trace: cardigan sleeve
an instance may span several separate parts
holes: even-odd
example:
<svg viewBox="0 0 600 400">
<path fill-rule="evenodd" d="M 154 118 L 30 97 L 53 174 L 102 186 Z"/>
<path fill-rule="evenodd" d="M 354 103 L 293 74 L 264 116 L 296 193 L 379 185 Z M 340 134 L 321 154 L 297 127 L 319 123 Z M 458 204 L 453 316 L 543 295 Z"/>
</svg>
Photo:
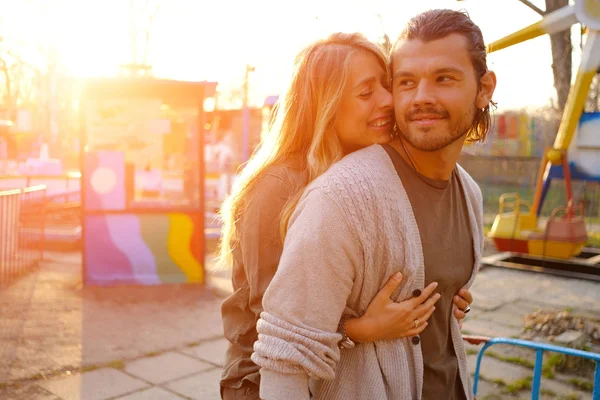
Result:
<svg viewBox="0 0 600 400">
<path fill-rule="evenodd" d="M 292 217 L 279 267 L 273 280 L 266 292 L 263 301 L 264 310 L 257 326 L 259 339 L 255 344 L 252 360 L 261 367 L 261 398 L 268 400 L 276 398 L 297 399 L 308 399 L 308 377 L 333 380 L 335 367 L 340 357 L 338 346 L 341 336 L 337 331 L 338 324 L 353 286 L 356 269 L 363 264 L 363 251 L 358 236 L 344 214 L 326 191 L 318 188 L 309 191 L 303 196 Z"/>
</svg>

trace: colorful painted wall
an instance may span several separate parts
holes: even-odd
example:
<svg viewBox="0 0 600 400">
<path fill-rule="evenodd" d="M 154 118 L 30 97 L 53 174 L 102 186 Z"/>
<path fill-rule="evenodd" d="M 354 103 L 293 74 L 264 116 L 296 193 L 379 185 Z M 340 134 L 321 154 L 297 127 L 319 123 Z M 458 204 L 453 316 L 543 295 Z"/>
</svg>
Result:
<svg viewBox="0 0 600 400">
<path fill-rule="evenodd" d="M 85 220 L 86 237 L 84 250 L 86 262 L 85 279 L 86 284 L 115 284 L 113 283 L 151 285 L 167 283 L 200 283 L 204 281 L 202 263 L 203 255 L 200 247 L 203 233 L 202 216 L 182 213 L 172 213 L 168 214 L 128 214 L 106 215 L 86 215 Z"/>
<path fill-rule="evenodd" d="M 179 212 L 173 209 L 128 209 L 126 196 L 125 157 L 122 152 L 85 152 L 84 199 L 84 280 L 86 284 L 134 284 L 151 285 L 167 283 L 200 283 L 204 282 L 203 255 L 204 216 L 200 210 L 192 212 Z"/>
</svg>

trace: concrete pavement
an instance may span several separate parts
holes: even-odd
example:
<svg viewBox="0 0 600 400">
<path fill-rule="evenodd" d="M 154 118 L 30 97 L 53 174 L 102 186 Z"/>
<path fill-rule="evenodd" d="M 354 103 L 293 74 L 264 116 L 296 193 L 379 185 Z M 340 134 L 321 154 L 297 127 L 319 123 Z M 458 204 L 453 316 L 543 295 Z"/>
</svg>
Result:
<svg viewBox="0 0 600 400">
<path fill-rule="evenodd" d="M 0 359 L 9 361 L 0 367 L 0 399 L 85 399 L 219 399 L 218 384 L 226 342 L 223 336 L 220 315 L 222 296 L 232 290 L 226 272 L 212 273 L 209 287 L 179 285 L 155 287 L 81 287 L 81 266 L 79 253 L 52 253 L 39 269 L 0 293 Z M 521 334 L 525 314 L 535 310 L 561 310 L 568 308 L 571 313 L 589 316 L 590 320 L 600 321 L 600 283 L 513 270 L 484 268 L 473 287 L 474 305 L 463 326 L 464 333 L 492 336 L 517 337 Z M 483 360 L 478 399 L 529 398 L 527 381 L 532 374 L 530 352 L 502 346 Z M 590 378 L 558 373 L 552 379 L 544 379 L 542 399 L 591 399 L 591 393 L 583 389 Z M 473 372 L 478 346 L 468 346 L 470 368 Z"/>
</svg>

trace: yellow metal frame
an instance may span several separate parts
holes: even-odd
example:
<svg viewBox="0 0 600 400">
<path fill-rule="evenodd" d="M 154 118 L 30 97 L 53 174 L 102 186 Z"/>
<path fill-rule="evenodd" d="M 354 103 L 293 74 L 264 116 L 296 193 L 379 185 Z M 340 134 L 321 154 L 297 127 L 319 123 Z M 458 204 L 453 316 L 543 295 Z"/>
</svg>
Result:
<svg viewBox="0 0 600 400">
<path fill-rule="evenodd" d="M 546 150 L 541 163 L 534 200 L 531 213 L 537 225 L 537 212 L 540 206 L 542 187 L 544 182 L 547 178 L 551 165 L 562 163 L 563 156 L 572 141 L 587 98 L 592 80 L 600 66 L 600 2 L 596 0 L 575 0 L 575 4 L 564 7 L 544 16 L 542 20 L 503 38 L 489 44 L 487 49 L 489 53 L 503 49 L 545 34 L 551 34 L 568 29 L 575 23 L 580 23 L 587 28 L 587 36 L 575 82 L 571 87 L 562 117 L 558 133 L 552 148 Z"/>
</svg>

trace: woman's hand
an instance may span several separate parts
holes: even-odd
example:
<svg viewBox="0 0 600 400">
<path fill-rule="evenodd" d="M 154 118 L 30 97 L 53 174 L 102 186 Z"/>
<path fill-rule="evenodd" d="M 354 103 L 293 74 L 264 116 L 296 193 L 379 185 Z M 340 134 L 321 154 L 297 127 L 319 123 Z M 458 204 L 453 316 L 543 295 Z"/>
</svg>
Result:
<svg viewBox="0 0 600 400">
<path fill-rule="evenodd" d="M 462 320 L 465 318 L 466 314 L 465 310 L 468 308 L 473 301 L 473 297 L 468 289 L 463 288 L 459 290 L 458 294 L 453 297 L 454 308 L 453 312 L 458 321 L 460 327 L 462 328 Z"/>
<path fill-rule="evenodd" d="M 363 342 L 371 342 L 379 340 L 390 340 L 420 334 L 427 325 L 427 321 L 435 309 L 434 304 L 442 297 L 438 293 L 431 295 L 437 286 L 435 281 L 425 288 L 420 295 L 397 303 L 391 300 L 390 297 L 402 280 L 402 273 L 396 272 L 374 298 L 362 317 L 348 320 L 345 325 L 347 336 L 354 341 Z"/>
</svg>

